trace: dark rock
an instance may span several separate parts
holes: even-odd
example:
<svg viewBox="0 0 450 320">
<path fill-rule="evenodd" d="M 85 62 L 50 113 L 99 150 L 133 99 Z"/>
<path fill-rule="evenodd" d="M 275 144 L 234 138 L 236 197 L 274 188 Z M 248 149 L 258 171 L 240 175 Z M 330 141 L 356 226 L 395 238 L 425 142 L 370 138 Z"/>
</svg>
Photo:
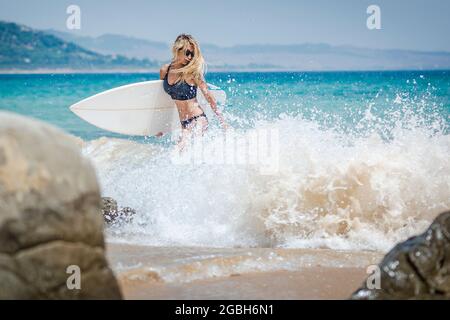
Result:
<svg viewBox="0 0 450 320">
<path fill-rule="evenodd" d="M 379 289 L 368 289 L 367 282 L 358 290 L 350 298 L 359 300 L 390 299 L 450 299 L 450 211 L 438 216 L 430 226 L 427 231 L 420 235 L 411 238 L 404 242 L 397 245 L 387 254 L 379 265 L 381 280 Z"/>
<path fill-rule="evenodd" d="M 136 213 L 134 209 L 127 207 L 122 208 L 117 205 L 117 201 L 112 198 L 108 197 L 102 197 L 102 211 L 104 218 L 105 222 L 110 225 L 121 223 L 128 223 L 132 221 L 133 217 Z"/>
<path fill-rule="evenodd" d="M 133 209 L 129 207 L 124 207 L 119 210 L 119 216 L 123 217 L 126 222 L 128 222 L 132 221 L 133 217 L 136 213 L 137 212 Z"/>
<path fill-rule="evenodd" d="M 117 203 L 113 198 L 107 197 L 102 197 L 102 212 L 104 219 L 105 223 L 112 223 L 117 217 L 118 208 Z"/>
<path fill-rule="evenodd" d="M 103 232 L 104 223 L 100 211 L 100 196 L 95 171 L 86 158 L 82 157 L 74 141 L 60 130 L 41 122 L 4 112 L 0 113 L 0 299 L 118 299 L 122 297 L 118 283 L 106 259 Z M 67 271 L 73 267 L 78 268 L 81 288 L 69 287 L 69 277 L 75 273 Z"/>
</svg>

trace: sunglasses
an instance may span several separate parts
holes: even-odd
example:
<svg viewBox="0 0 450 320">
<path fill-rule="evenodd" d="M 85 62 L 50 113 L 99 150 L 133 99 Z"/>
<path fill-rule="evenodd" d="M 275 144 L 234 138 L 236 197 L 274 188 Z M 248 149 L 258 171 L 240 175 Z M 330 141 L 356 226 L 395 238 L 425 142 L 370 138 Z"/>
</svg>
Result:
<svg viewBox="0 0 450 320">
<path fill-rule="evenodd" d="M 190 57 L 193 58 L 194 58 L 194 52 L 193 52 L 188 49 L 188 50 L 185 51 L 185 53 L 186 57 L 192 56 Z"/>
</svg>

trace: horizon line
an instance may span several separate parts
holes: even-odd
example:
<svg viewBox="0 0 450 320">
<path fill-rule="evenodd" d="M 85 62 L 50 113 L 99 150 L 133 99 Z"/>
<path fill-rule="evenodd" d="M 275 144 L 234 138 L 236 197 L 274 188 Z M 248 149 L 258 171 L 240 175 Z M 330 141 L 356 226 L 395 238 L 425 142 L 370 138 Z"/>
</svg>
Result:
<svg viewBox="0 0 450 320">
<path fill-rule="evenodd" d="M 77 74 L 81 75 L 86 74 L 132 74 L 158 74 L 160 69 L 138 69 L 134 70 L 130 69 L 107 69 L 103 70 L 99 69 L 72 69 L 68 68 L 54 69 L 44 69 L 33 69 L 29 70 L 21 69 L 0 69 L 0 76 L 5 75 L 50 75 L 54 74 L 59 75 L 66 75 Z M 230 69 L 226 70 L 220 69 L 211 71 L 207 73 L 347 73 L 396 72 L 450 72 L 450 68 L 445 68 L 441 69 L 360 69 L 350 70 L 346 69 L 332 70 L 303 70 L 297 69 L 293 70 L 275 69 Z"/>
</svg>

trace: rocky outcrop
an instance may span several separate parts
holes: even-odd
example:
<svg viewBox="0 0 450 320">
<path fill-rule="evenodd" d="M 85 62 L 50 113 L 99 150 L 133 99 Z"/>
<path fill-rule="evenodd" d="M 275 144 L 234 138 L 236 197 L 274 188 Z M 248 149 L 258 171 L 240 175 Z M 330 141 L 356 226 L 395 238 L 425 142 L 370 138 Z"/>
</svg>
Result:
<svg viewBox="0 0 450 320">
<path fill-rule="evenodd" d="M 135 210 L 129 207 L 119 207 L 116 200 L 112 198 L 108 197 L 102 197 L 102 211 L 105 222 L 109 225 L 112 225 L 131 222 L 133 220 L 133 216 L 136 214 Z"/>
<path fill-rule="evenodd" d="M 71 138 L 59 130 L 46 124 L 9 113 L 0 111 L 0 299 L 120 299 L 121 294 L 118 284 L 105 258 L 105 247 L 103 233 L 103 219 L 100 208 L 100 194 L 94 170 L 88 161 L 80 155 L 79 150 Z"/>
<path fill-rule="evenodd" d="M 374 287 L 372 282 L 369 286 L 370 281 L 366 281 L 364 285 L 352 295 L 352 299 L 371 299 L 450 299 L 450 212 L 445 212 L 438 216 L 425 233 L 421 234 L 395 246 L 384 258 L 379 266 L 379 273 L 380 279 L 378 288 Z"/>
</svg>

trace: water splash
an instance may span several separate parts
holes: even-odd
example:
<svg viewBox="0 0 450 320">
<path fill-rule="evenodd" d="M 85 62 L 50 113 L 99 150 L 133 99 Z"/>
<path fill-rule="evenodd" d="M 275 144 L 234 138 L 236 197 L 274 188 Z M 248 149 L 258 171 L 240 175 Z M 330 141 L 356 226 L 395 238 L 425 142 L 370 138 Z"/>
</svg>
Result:
<svg viewBox="0 0 450 320">
<path fill-rule="evenodd" d="M 136 208 L 139 217 L 131 224 L 108 230 L 110 241 L 170 246 L 184 245 L 207 246 L 299 247 L 345 249 L 387 250 L 397 242 L 424 230 L 437 214 L 450 207 L 450 138 L 447 120 L 429 104 L 408 105 L 408 98 L 394 99 L 399 107 L 381 111 L 372 104 L 367 107 L 353 127 L 345 126 L 352 117 L 347 114 L 345 119 L 333 116 L 333 121 L 328 120 L 329 114 L 315 112 L 315 118 L 290 114 L 280 115 L 277 119 L 255 121 L 256 128 L 279 128 L 279 170 L 271 175 L 262 175 L 256 166 L 234 164 L 230 165 L 218 164 L 174 165 L 172 158 L 172 147 L 107 138 L 86 142 L 83 153 L 94 161 L 104 195 L 114 197 L 121 205 Z M 205 143 L 204 148 L 213 148 L 224 136 L 217 130 L 212 130 Z M 251 129 L 245 129 L 239 132 L 242 139 L 247 139 Z"/>
</svg>

